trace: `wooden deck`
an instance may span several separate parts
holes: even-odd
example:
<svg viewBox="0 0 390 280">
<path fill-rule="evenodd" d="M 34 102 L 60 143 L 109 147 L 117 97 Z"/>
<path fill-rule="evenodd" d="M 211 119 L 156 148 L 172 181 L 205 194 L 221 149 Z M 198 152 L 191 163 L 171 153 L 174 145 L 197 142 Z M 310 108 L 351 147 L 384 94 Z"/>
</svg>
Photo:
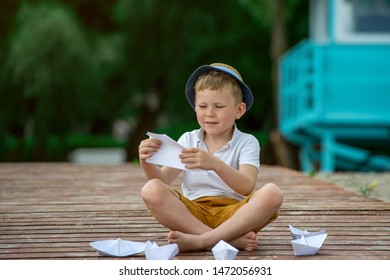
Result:
<svg viewBox="0 0 390 280">
<path fill-rule="evenodd" d="M 131 164 L 111 166 L 74 165 L 65 163 L 2 163 L 0 169 L 0 259 L 104 259 L 89 246 L 89 242 L 98 240 L 122 238 L 127 240 L 140 241 L 152 240 L 160 244 L 165 244 L 167 229 L 158 224 L 149 214 L 139 195 L 140 189 L 146 180 L 140 168 Z M 345 259 L 349 260 L 368 259 L 381 260 L 390 258 L 390 204 L 350 192 L 336 185 L 315 179 L 298 172 L 277 166 L 262 166 L 258 181 L 258 187 L 269 181 L 279 185 L 285 193 L 285 201 L 281 209 L 279 219 L 265 228 L 258 236 L 258 249 L 253 252 L 239 252 L 237 259 L 311 259 L 322 260 Z M 318 255 L 309 257 L 295 257 L 290 243 L 289 224 L 312 231 L 323 229 L 327 230 L 328 236 Z M 214 259 L 210 251 L 178 254 L 174 259 Z M 143 255 L 126 259 L 145 259 Z"/>
</svg>

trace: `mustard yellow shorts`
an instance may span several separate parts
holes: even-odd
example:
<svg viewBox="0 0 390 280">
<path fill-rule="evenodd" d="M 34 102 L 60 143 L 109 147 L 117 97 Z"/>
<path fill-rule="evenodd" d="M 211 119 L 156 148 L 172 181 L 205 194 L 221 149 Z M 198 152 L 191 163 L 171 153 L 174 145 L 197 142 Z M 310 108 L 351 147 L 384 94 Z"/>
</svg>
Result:
<svg viewBox="0 0 390 280">
<path fill-rule="evenodd" d="M 241 201 L 229 198 L 222 197 L 208 196 L 197 199 L 192 201 L 185 197 L 179 192 L 177 191 L 179 195 L 181 200 L 192 214 L 203 223 L 207 225 L 212 228 L 216 228 L 235 214 L 238 209 L 248 202 L 252 195 L 252 194 L 248 196 Z M 264 227 L 278 218 L 278 212 L 276 212 L 268 221 L 265 225 L 261 227 L 254 230 L 254 231 L 258 232 Z"/>
</svg>

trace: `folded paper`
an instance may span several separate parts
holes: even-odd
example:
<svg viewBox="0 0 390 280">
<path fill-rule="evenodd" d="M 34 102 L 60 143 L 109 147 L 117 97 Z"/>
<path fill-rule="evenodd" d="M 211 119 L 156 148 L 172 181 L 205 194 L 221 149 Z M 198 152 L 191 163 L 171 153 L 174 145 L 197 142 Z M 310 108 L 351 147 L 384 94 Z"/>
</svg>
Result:
<svg viewBox="0 0 390 280">
<path fill-rule="evenodd" d="M 234 260 L 239 250 L 222 240 L 221 240 L 212 248 L 212 252 L 216 260 Z"/>
<path fill-rule="evenodd" d="M 289 225 L 291 234 L 293 240 L 291 242 L 294 252 L 294 256 L 303 256 L 314 255 L 318 253 L 321 247 L 327 236 L 326 230 L 322 230 L 315 232 L 310 232 L 306 230 L 302 230 Z"/>
<path fill-rule="evenodd" d="M 147 135 L 152 139 L 156 139 L 161 140 L 162 144 L 160 148 L 157 152 L 153 154 L 153 156 L 147 159 L 146 162 L 160 165 L 173 167 L 179 169 L 185 170 L 185 164 L 182 163 L 180 157 L 181 151 L 184 147 L 177 143 L 176 141 L 164 134 L 159 134 L 148 132 Z"/>
<path fill-rule="evenodd" d="M 154 242 L 147 241 L 145 247 L 145 255 L 147 260 L 170 260 L 174 257 L 179 253 L 179 249 L 177 244 L 171 244 L 160 246 L 159 246 Z"/>
<path fill-rule="evenodd" d="M 145 249 L 146 244 L 143 242 L 136 242 L 123 240 L 119 238 L 115 240 L 108 240 L 96 241 L 89 243 L 95 250 L 101 254 L 106 256 L 119 257 L 124 257 L 134 255 L 143 252 Z"/>
<path fill-rule="evenodd" d="M 321 234 L 325 234 L 326 233 L 325 230 L 322 229 L 322 230 L 315 232 L 310 232 L 305 229 L 303 230 L 296 228 L 290 225 L 289 226 L 292 238 L 295 239 L 299 239 L 302 237 L 300 236 L 308 237 Z"/>
</svg>

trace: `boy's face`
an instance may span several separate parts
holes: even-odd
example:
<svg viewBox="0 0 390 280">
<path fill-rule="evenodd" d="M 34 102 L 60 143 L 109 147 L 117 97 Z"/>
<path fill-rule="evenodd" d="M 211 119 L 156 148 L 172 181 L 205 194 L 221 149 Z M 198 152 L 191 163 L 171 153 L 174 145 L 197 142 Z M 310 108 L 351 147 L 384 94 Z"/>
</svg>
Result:
<svg viewBox="0 0 390 280">
<path fill-rule="evenodd" d="M 197 120 L 200 126 L 205 130 L 207 134 L 214 135 L 219 135 L 227 133 L 230 133 L 235 121 L 241 117 L 245 113 L 246 107 L 245 102 L 238 103 L 232 93 L 226 90 L 215 90 L 205 89 L 197 92 L 195 99 L 195 111 L 197 116 Z"/>
</svg>

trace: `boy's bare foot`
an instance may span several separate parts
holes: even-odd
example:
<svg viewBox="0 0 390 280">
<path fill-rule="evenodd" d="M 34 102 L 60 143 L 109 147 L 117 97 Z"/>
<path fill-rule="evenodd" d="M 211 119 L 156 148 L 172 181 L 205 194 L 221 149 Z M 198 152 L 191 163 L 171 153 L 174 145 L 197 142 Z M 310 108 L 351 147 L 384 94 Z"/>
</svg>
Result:
<svg viewBox="0 0 390 280">
<path fill-rule="evenodd" d="M 177 244 L 179 248 L 179 252 L 183 252 L 196 251 L 205 249 L 207 248 L 204 248 L 201 241 L 200 240 L 199 235 L 195 235 L 187 234 L 177 231 L 170 231 L 168 235 L 168 243 L 171 244 L 175 243 Z"/>
<path fill-rule="evenodd" d="M 229 242 L 228 243 L 232 245 L 234 247 L 238 249 L 248 251 L 252 251 L 256 249 L 257 245 L 257 235 L 255 232 L 251 231 Z"/>
<path fill-rule="evenodd" d="M 177 231 L 171 231 L 168 235 L 168 243 L 171 244 L 175 243 L 178 245 L 180 253 L 181 252 L 195 251 L 202 250 L 210 250 L 213 246 L 210 247 L 203 243 L 199 235 L 195 235 L 187 234 Z M 230 244 L 236 248 L 241 250 L 252 251 L 257 247 L 257 234 L 252 231 L 245 234 L 240 237 L 228 242 Z"/>
</svg>

